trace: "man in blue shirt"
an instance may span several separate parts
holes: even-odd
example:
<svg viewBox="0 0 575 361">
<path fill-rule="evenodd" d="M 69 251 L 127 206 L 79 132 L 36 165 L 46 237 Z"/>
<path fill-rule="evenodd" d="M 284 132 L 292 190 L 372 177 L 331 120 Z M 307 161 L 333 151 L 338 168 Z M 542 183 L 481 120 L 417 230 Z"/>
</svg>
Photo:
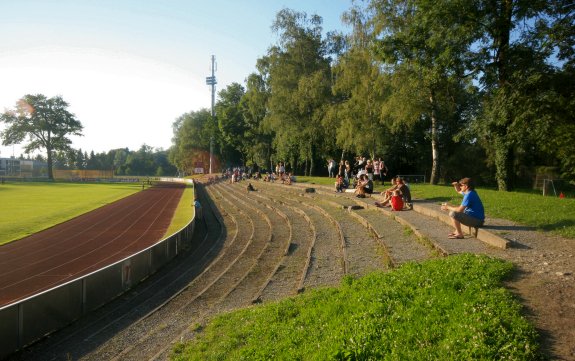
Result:
<svg viewBox="0 0 575 361">
<path fill-rule="evenodd" d="M 453 183 L 455 190 L 459 193 L 463 194 L 464 198 L 460 206 L 450 206 L 445 203 L 442 205 L 441 209 L 449 212 L 455 231 L 449 234 L 448 237 L 454 239 L 463 239 L 464 237 L 461 228 L 461 224 L 471 227 L 479 227 L 483 225 L 485 217 L 483 205 L 477 193 L 474 189 L 474 185 L 471 178 L 464 178 L 457 182 Z"/>
</svg>

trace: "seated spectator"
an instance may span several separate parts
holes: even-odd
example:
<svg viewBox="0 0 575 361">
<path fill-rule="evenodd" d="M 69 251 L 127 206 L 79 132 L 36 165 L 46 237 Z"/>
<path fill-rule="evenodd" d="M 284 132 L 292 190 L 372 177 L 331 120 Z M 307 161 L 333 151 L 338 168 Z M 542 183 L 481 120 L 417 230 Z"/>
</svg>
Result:
<svg viewBox="0 0 575 361">
<path fill-rule="evenodd" d="M 392 194 L 390 201 L 391 210 L 394 211 L 399 211 L 403 210 L 404 206 L 404 204 L 402 196 L 400 191 L 399 190 L 395 190 Z"/>
<path fill-rule="evenodd" d="M 375 205 L 379 207 L 385 207 L 389 206 L 392 195 L 393 197 L 393 192 L 399 189 L 398 183 L 399 185 L 399 183 L 397 179 L 392 179 L 392 186 L 381 193 L 381 195 L 385 197 L 384 198 L 382 202 L 375 202 Z"/>
<path fill-rule="evenodd" d="M 362 174 L 359 179 L 358 183 L 356 187 L 356 192 L 355 190 L 356 197 L 364 198 L 367 194 L 372 194 L 373 192 L 373 181 L 368 178 L 366 174 Z"/>
<path fill-rule="evenodd" d="M 344 180 L 342 176 L 343 175 L 338 174 L 336 177 L 335 187 L 335 191 L 339 193 L 344 191 Z"/>
<path fill-rule="evenodd" d="M 471 227 L 481 227 L 484 223 L 485 216 L 483 204 L 474 188 L 474 184 L 471 178 L 464 178 L 457 182 L 452 183 L 457 193 L 463 194 L 463 200 L 460 206 L 451 206 L 444 203 L 442 204 L 441 209 L 449 212 L 455 231 L 448 234 L 448 238 L 457 239 L 463 239 L 464 237 L 461 227 L 461 224 Z"/>
<path fill-rule="evenodd" d="M 398 177 L 396 179 L 396 184 L 398 184 L 398 189 L 401 193 L 401 195 L 406 206 L 408 206 L 411 210 L 412 208 L 412 203 L 410 190 L 409 186 L 402 178 Z M 399 182 L 397 181 L 399 178 Z"/>
</svg>

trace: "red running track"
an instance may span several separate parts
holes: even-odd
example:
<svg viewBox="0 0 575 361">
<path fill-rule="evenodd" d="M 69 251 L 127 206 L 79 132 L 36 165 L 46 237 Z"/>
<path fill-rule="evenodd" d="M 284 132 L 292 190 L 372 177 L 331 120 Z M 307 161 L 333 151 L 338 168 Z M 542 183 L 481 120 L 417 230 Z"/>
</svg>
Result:
<svg viewBox="0 0 575 361">
<path fill-rule="evenodd" d="M 0 307 L 12 303 L 94 271 L 104 266 L 111 264 L 150 246 L 158 242 L 167 230 L 185 187 L 183 184 L 169 183 L 162 183 L 154 187 L 150 188 L 46 230 L 0 247 Z"/>
</svg>

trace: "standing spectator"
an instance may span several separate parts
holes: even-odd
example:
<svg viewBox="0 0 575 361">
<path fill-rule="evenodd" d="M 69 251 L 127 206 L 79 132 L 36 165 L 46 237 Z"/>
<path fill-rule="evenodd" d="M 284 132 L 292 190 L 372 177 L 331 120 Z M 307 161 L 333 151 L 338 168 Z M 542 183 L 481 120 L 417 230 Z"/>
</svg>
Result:
<svg viewBox="0 0 575 361">
<path fill-rule="evenodd" d="M 331 157 L 328 161 L 328 176 L 331 178 L 335 177 L 336 163 Z"/>
<path fill-rule="evenodd" d="M 364 169 L 365 163 L 365 158 L 361 156 L 357 156 L 355 162 L 353 166 L 353 175 L 354 173 L 357 177 L 359 175 L 360 171 Z"/>
<path fill-rule="evenodd" d="M 365 168 L 365 172 L 368 177 L 369 180 L 373 181 L 374 175 L 374 169 L 373 164 L 371 160 L 367 160 L 366 163 Z"/>
<path fill-rule="evenodd" d="M 280 179 L 283 179 L 285 174 L 285 166 L 283 162 L 279 162 L 278 165 L 279 166 L 277 174 L 278 172 Z"/>
<path fill-rule="evenodd" d="M 377 180 L 381 181 L 380 168 L 380 159 L 376 159 L 373 161 L 374 175 L 374 181 Z"/>
<path fill-rule="evenodd" d="M 341 175 L 343 179 L 344 176 L 345 178 L 345 172 L 346 168 L 344 160 L 342 159 L 340 162 L 338 169 L 337 175 Z"/>
<path fill-rule="evenodd" d="M 348 184 L 350 183 L 350 179 L 352 176 L 352 169 L 350 164 L 348 160 L 345 161 L 345 166 L 344 181 Z"/>
<path fill-rule="evenodd" d="M 386 178 L 388 173 L 388 169 L 385 164 L 380 157 L 380 171 L 381 183 L 383 186 L 385 182 L 385 178 Z"/>
</svg>

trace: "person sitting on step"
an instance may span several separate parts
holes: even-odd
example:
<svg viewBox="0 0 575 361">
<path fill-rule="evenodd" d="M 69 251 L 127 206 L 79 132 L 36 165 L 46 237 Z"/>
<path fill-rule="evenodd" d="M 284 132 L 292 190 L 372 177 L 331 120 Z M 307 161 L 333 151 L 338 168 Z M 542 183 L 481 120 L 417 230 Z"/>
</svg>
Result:
<svg viewBox="0 0 575 361">
<path fill-rule="evenodd" d="M 463 239 L 464 237 L 461 227 L 461 224 L 471 227 L 481 227 L 484 223 L 485 216 L 482 202 L 474 188 L 474 184 L 471 178 L 464 178 L 457 182 L 452 183 L 457 192 L 463 194 L 463 200 L 460 206 L 451 206 L 446 203 L 442 204 L 441 209 L 445 211 L 449 211 L 449 215 L 452 219 L 452 223 L 455 229 L 452 233 L 448 234 L 448 238 L 457 239 Z"/>
</svg>

